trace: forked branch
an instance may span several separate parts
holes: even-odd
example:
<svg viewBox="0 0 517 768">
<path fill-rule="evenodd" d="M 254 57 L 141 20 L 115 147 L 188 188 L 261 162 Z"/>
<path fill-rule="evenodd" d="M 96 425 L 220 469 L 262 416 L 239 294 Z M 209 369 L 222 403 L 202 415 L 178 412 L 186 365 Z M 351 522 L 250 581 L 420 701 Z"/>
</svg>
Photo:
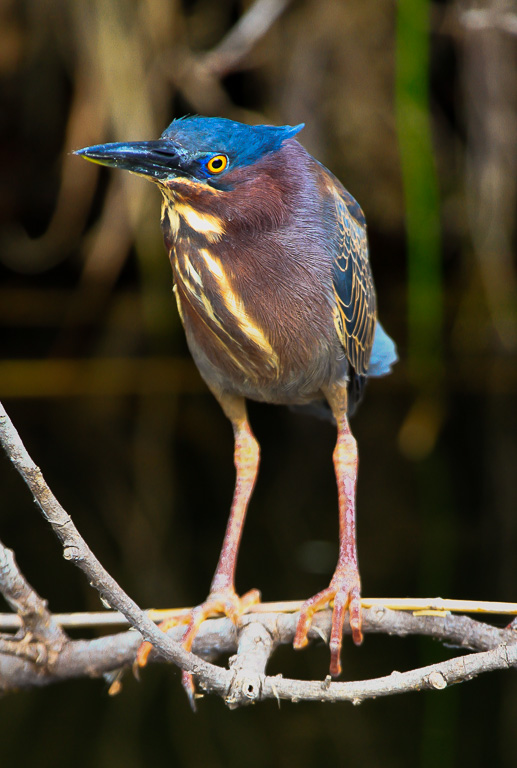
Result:
<svg viewBox="0 0 517 768">
<path fill-rule="evenodd" d="M 450 608 L 449 601 L 435 601 L 431 609 L 413 613 L 391 610 L 377 601 L 370 601 L 372 607 L 364 609 L 364 632 L 374 633 L 426 635 L 476 652 L 423 668 L 358 682 L 304 681 L 266 676 L 266 665 L 277 644 L 292 643 L 297 621 L 296 604 L 264 604 L 243 617 L 238 631 L 228 619 L 215 619 L 205 622 L 193 646 L 194 653 L 185 652 L 180 642 L 183 629 L 180 625 L 164 635 L 155 625 L 147 612 L 141 610 L 101 565 L 47 485 L 39 468 L 34 464 L 4 409 L 0 403 L 0 439 L 10 459 L 29 487 L 35 499 L 63 546 L 63 556 L 81 568 L 106 604 L 119 611 L 136 632 L 126 631 L 92 640 L 69 640 L 60 623 L 74 624 L 49 612 L 45 603 L 28 584 L 17 567 L 12 553 L 0 544 L 0 590 L 20 619 L 8 623 L 5 616 L 0 615 L 0 630 L 8 624 L 17 633 L 0 636 L 0 691 L 42 685 L 82 676 L 99 676 L 131 666 L 142 638 L 151 642 L 156 650 L 155 657 L 170 661 L 194 675 L 201 690 L 221 695 L 231 708 L 269 698 L 300 700 L 360 702 L 369 698 L 429 688 L 441 690 L 453 683 L 465 681 L 481 673 L 517 665 L 517 634 L 512 628 L 499 629 L 463 616 L 454 616 L 443 608 Z M 328 639 L 331 615 L 329 610 L 316 615 L 310 635 L 311 639 Z M 206 661 L 223 653 L 235 653 L 227 669 Z M 513 608 L 501 606 L 499 610 L 511 613 Z"/>
</svg>

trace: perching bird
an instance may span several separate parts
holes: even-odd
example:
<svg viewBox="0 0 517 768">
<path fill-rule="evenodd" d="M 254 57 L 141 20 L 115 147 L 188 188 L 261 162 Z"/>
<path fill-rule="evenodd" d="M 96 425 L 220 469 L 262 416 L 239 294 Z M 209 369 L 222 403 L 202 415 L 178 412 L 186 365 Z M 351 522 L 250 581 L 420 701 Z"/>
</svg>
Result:
<svg viewBox="0 0 517 768">
<path fill-rule="evenodd" d="M 302 604 L 294 641 L 295 648 L 305 646 L 314 611 L 333 604 L 330 674 L 339 675 L 343 625 L 347 608 L 354 642 L 362 642 L 360 589 L 355 526 L 357 450 L 347 417 L 360 400 L 367 377 L 386 375 L 397 358 L 395 346 L 377 320 L 375 291 L 369 261 L 365 219 L 361 208 L 340 182 L 293 138 L 304 126 L 250 126 L 225 119 L 194 116 L 174 121 L 157 141 L 104 144 L 79 150 L 77 154 L 100 164 L 128 170 L 157 183 L 163 197 L 161 224 L 173 271 L 176 300 L 191 353 L 204 379 L 233 425 L 235 444 L 236 485 L 225 538 L 207 600 L 191 612 L 183 641 L 188 650 L 203 620 L 222 613 L 236 620 L 260 595 L 256 589 L 239 598 L 234 587 L 236 560 L 246 512 L 259 467 L 259 446 L 248 424 L 245 398 L 277 404 L 318 406 L 326 401 L 337 424 L 337 441 L 333 456 L 339 496 L 339 554 L 336 569 L 328 587 Z"/>
</svg>

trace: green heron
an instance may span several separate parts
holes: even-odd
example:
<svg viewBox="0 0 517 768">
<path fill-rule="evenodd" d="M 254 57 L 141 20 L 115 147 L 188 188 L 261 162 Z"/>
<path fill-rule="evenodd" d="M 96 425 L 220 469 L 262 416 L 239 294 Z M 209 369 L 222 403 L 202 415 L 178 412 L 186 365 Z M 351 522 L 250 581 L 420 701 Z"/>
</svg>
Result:
<svg viewBox="0 0 517 768">
<path fill-rule="evenodd" d="M 234 621 L 261 596 L 256 589 L 239 598 L 234 589 L 235 565 L 245 517 L 259 467 L 259 446 L 248 424 L 246 398 L 276 404 L 325 407 L 337 426 L 337 441 L 333 455 L 339 501 L 339 556 L 329 587 L 302 603 L 293 646 L 304 647 L 314 612 L 331 604 L 330 673 L 336 677 L 341 671 L 340 656 L 344 620 L 347 609 L 354 643 L 362 642 L 360 588 L 355 529 L 355 498 L 358 456 L 348 417 L 361 398 L 367 377 L 386 375 L 397 358 L 394 344 L 376 319 L 376 297 L 369 261 L 365 218 L 359 205 L 335 177 L 293 138 L 304 126 L 250 126 L 225 119 L 194 116 L 173 121 L 158 141 L 102 144 L 77 151 L 94 162 L 131 171 L 156 183 L 163 196 L 161 223 L 174 277 L 174 292 L 190 350 L 202 376 L 232 424 L 235 441 L 236 484 L 226 534 L 207 600 L 190 613 L 182 643 L 189 649 L 202 621 L 222 612 Z"/>
</svg>

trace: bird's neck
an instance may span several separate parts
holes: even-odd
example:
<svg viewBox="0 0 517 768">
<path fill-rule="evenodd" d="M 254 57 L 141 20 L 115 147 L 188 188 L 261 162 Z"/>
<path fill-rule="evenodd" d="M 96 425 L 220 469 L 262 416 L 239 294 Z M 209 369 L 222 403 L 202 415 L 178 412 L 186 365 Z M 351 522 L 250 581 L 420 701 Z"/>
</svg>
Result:
<svg viewBox="0 0 517 768">
<path fill-rule="evenodd" d="M 181 237 L 196 241 L 204 239 L 210 244 L 224 239 L 229 245 L 262 236 L 289 224 L 299 212 L 303 201 L 306 182 L 300 168 L 309 156 L 299 144 L 290 141 L 276 153 L 266 156 L 251 166 L 244 166 L 233 172 L 230 186 L 216 188 L 207 184 L 200 184 L 185 178 L 176 178 L 163 187 L 162 227 L 169 250 Z"/>
</svg>

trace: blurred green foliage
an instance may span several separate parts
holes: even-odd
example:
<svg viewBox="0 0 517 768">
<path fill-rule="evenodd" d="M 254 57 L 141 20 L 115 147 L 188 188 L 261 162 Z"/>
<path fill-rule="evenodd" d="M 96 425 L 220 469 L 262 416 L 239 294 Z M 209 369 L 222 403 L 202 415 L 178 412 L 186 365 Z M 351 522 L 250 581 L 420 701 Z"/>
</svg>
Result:
<svg viewBox="0 0 517 768">
<path fill-rule="evenodd" d="M 415 384 L 422 387 L 439 374 L 442 362 L 443 298 L 439 193 L 432 137 L 430 102 L 430 25 L 431 3 L 413 3 L 408 0 L 399 2 L 397 18 L 396 92 L 397 126 L 404 192 L 407 241 L 408 343 L 408 365 Z"/>
</svg>

